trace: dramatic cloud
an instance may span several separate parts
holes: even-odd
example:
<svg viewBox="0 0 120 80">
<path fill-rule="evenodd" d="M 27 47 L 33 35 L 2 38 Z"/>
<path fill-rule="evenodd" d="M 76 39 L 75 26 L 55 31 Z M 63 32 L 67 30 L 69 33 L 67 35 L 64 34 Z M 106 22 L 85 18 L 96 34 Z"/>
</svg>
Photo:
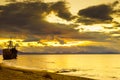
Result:
<svg viewBox="0 0 120 80">
<path fill-rule="evenodd" d="M 113 9 L 119 4 L 119 1 L 116 1 L 111 4 L 104 4 L 93 6 L 80 10 L 79 9 L 78 15 L 80 16 L 78 20 L 76 21 L 79 22 L 80 22 L 86 25 L 98 23 L 98 24 L 101 23 L 111 23 L 111 22 L 113 19 L 114 18 L 110 15 L 112 15 L 119 12 L 119 11 L 118 7 L 117 9 Z"/>
<path fill-rule="evenodd" d="M 76 35 L 78 32 L 78 31 L 71 27 L 69 26 L 71 25 L 60 24 L 54 23 L 50 23 L 44 20 L 45 17 L 52 12 L 54 12 L 58 17 L 68 20 L 72 19 L 72 15 L 71 14 L 66 6 L 66 3 L 62 1 L 51 3 L 47 3 L 37 1 L 33 2 L 18 2 L 12 3 L 2 6 L 0 6 L 0 31 L 8 33 L 14 33 L 21 34 L 19 33 L 23 34 L 28 35 L 28 34 L 32 36 L 33 35 L 45 35 L 43 36 L 52 34 L 55 35 L 62 35 L 75 33 Z"/>
<path fill-rule="evenodd" d="M 56 15 L 64 19 L 69 20 L 73 19 L 74 18 L 70 12 L 69 11 L 67 7 L 66 6 L 65 2 L 60 1 L 55 3 L 51 6 L 52 11 L 56 12 L 58 14 Z"/>
<path fill-rule="evenodd" d="M 41 38 L 45 39 L 47 35 L 48 36 L 54 35 L 62 38 L 68 38 L 80 40 L 84 40 L 99 41 L 107 41 L 110 37 L 109 35 L 105 33 L 101 33 L 97 32 L 98 33 L 92 32 L 90 32 L 80 33 L 79 30 L 74 29 L 73 25 L 69 25 L 54 23 L 50 23 L 46 21 L 45 22 L 45 17 L 52 12 L 54 12 L 56 16 L 57 16 L 63 19 L 70 20 L 73 18 L 73 17 L 66 6 L 66 3 L 62 1 L 58 1 L 58 2 L 51 3 L 39 2 L 18 2 L 12 3 L 2 6 L 0 6 L 0 31 L 5 34 L 0 35 L 2 37 L 7 37 L 6 34 L 13 35 L 11 34 L 18 35 L 26 40 L 23 41 L 36 41 L 40 39 Z M 98 5 L 100 6 L 95 6 L 84 9 L 79 11 L 79 14 L 81 18 L 80 21 L 87 24 L 91 24 L 95 22 L 97 23 L 101 23 L 102 20 L 106 22 L 112 19 L 109 15 L 111 14 L 112 10 L 112 9 L 110 6 L 106 5 Z M 63 44 L 65 43 L 63 40 L 59 39 L 56 39 L 61 43 L 59 44 Z M 103 11 L 102 13 L 98 13 L 101 11 Z M 94 12 L 94 16 L 93 14 Z M 81 16 L 82 14 L 82 18 Z M 96 35 L 98 36 L 95 36 Z"/>
<path fill-rule="evenodd" d="M 78 12 L 78 16 L 75 17 L 75 16 L 70 13 L 69 8 L 66 3 L 67 2 L 62 1 L 52 2 L 46 3 L 41 0 L 21 0 L 21 2 L 18 0 L 9 0 L 7 1 L 12 1 L 11 3 L 4 5 L 0 5 L 0 32 L 3 34 L 0 34 L 0 38 L 7 38 L 11 36 L 14 38 L 17 38 L 24 39 L 23 42 L 19 40 L 21 48 L 20 50 L 25 51 L 37 51 L 43 53 L 70 53 L 80 53 L 78 52 L 85 53 L 96 53 L 96 52 L 100 53 L 113 52 L 117 52 L 117 50 L 119 50 L 120 31 L 117 29 L 120 27 L 120 23 L 116 20 L 118 19 L 113 19 L 115 15 L 113 14 L 118 14 L 119 17 L 120 11 L 116 6 L 120 3 L 117 0 L 113 3 L 109 5 L 110 4 L 103 4 L 89 7 L 85 9 L 83 9 Z M 61 20 L 66 21 L 65 25 L 64 22 L 62 24 L 58 23 L 51 23 L 46 20 L 49 15 L 51 15 L 52 14 L 56 16 Z M 101 31 L 95 30 L 96 29 L 94 24 L 98 24 L 102 27 Z M 85 45 L 82 45 L 81 41 L 86 41 L 91 42 L 87 44 L 87 42 L 83 43 Z M 74 44 L 74 40 L 75 42 L 75 46 L 70 46 L 70 44 Z M 91 25 L 90 28 L 87 28 L 86 24 L 87 25 Z M 45 47 L 40 47 L 41 45 L 45 45 Z M 103 22 L 106 26 L 101 25 Z M 108 27 L 106 24 L 104 23 L 108 23 Z M 90 29 L 94 27 L 94 30 Z M 56 48 L 55 45 L 59 45 Z M 80 30 L 79 29 L 81 28 L 81 32 L 79 32 Z M 115 24 L 113 25 L 111 27 L 111 24 Z M 116 31 L 111 31 L 114 29 Z M 118 44 L 115 43 L 116 40 Z M 52 44 L 50 43 L 55 43 L 56 44 Z M 46 42 L 51 42 L 49 43 Z"/>
<path fill-rule="evenodd" d="M 101 20 L 112 20 L 112 17 L 110 15 L 112 12 L 112 8 L 108 5 L 103 5 L 105 4 L 101 5 L 89 7 L 85 9 L 79 11 L 78 15 L 81 15 L 86 17 L 93 18 Z"/>
</svg>

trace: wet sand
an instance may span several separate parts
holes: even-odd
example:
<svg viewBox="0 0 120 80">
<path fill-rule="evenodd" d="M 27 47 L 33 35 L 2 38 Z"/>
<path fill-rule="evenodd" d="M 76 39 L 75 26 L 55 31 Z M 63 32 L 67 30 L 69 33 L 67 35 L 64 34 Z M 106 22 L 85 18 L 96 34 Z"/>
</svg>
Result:
<svg viewBox="0 0 120 80">
<path fill-rule="evenodd" d="M 63 75 L 59 74 L 46 71 L 38 71 L 26 69 L 23 69 L 11 67 L 4 66 L 3 64 L 0 64 L 0 80 L 95 80 L 93 79 L 81 77 L 71 76 Z"/>
</svg>

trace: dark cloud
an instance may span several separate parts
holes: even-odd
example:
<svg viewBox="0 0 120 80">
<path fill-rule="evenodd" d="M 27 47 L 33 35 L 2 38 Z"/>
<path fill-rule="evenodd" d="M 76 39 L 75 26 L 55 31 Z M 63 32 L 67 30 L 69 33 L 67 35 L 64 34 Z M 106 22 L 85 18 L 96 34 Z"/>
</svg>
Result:
<svg viewBox="0 0 120 80">
<path fill-rule="evenodd" d="M 1 37 L 6 36 L 7 32 L 10 35 L 19 35 L 19 38 L 25 38 L 24 42 L 25 41 L 36 41 L 42 38 L 42 39 L 46 39 L 46 36 L 53 35 L 60 37 L 61 38 L 56 40 L 58 40 L 60 44 L 65 44 L 64 40 L 61 39 L 64 38 L 70 38 L 79 40 L 83 40 L 100 41 L 108 41 L 106 40 L 110 37 L 108 34 L 102 33 L 89 32 L 83 33 L 79 33 L 79 30 L 73 29 L 78 25 L 71 24 L 73 25 L 69 25 L 54 23 L 50 23 L 44 20 L 45 17 L 52 12 L 55 12 L 57 16 L 61 17 L 62 18 L 67 20 L 71 20 L 72 18 L 72 16 L 65 4 L 65 2 L 60 1 L 58 2 L 53 3 L 35 2 L 20 2 L 12 3 L 2 6 L 0 6 L 0 11 L 1 9 L 0 16 L 0 31 L 4 34 L 0 35 Z M 89 18 L 86 18 L 86 21 L 84 20 L 84 16 L 81 20 L 83 22 L 90 24 L 96 21 L 97 22 L 95 23 L 100 23 L 100 21 L 97 21 L 100 18 L 98 17 L 95 19 L 93 19 L 89 15 Z M 93 20 L 92 22 L 91 19 Z M 94 36 L 97 35 L 99 36 Z M 107 13 L 106 15 L 108 15 Z"/>
<path fill-rule="evenodd" d="M 112 7 L 117 6 L 119 3 L 119 1 L 115 1 L 112 5 Z"/>
<path fill-rule="evenodd" d="M 120 27 L 120 23 L 116 21 L 113 21 L 113 25 L 114 23 L 113 27 L 118 28 L 116 27 Z"/>
<path fill-rule="evenodd" d="M 64 19 L 69 20 L 73 19 L 74 18 L 70 12 L 69 13 L 68 6 L 67 8 L 65 2 L 61 1 L 54 3 L 51 7 L 52 11 L 56 12 L 57 14 L 56 15 Z"/>
<path fill-rule="evenodd" d="M 120 15 L 120 7 L 119 9 L 120 5 L 120 1 L 118 0 L 119 1 L 115 1 L 112 5 L 113 9 L 114 8 L 112 13 L 115 15 L 117 16 L 115 17 L 119 17 Z"/>
<path fill-rule="evenodd" d="M 110 30 L 115 29 L 117 28 L 112 27 L 110 27 L 106 26 L 108 27 L 104 26 L 103 25 L 104 29 L 112 29 Z"/>
<path fill-rule="evenodd" d="M 104 21 L 93 18 L 90 18 L 81 16 L 81 17 L 78 18 L 76 22 L 79 23 L 79 22 L 85 25 L 87 25 L 98 24 L 103 23 L 108 23 L 108 24 L 112 22 L 109 20 Z"/>
<path fill-rule="evenodd" d="M 108 30 L 112 29 L 110 30 L 114 29 L 118 30 L 119 26 L 120 28 L 120 23 L 116 21 L 112 21 L 111 24 L 112 22 L 112 26 L 101 26 L 105 28 L 103 29 L 110 29 Z"/>
<path fill-rule="evenodd" d="M 110 34 L 109 33 L 99 32 L 83 32 L 79 33 L 74 33 L 66 34 L 59 37 L 64 38 L 68 39 L 66 38 L 70 39 L 69 38 L 78 40 L 82 41 L 86 40 L 84 41 L 88 40 L 89 41 L 102 42 L 111 42 L 112 39 Z M 97 36 L 96 37 L 96 35 L 97 35 Z"/>
<path fill-rule="evenodd" d="M 101 5 L 89 7 L 85 9 L 80 10 L 78 13 L 78 15 L 83 16 L 90 18 L 94 18 L 100 20 L 112 20 L 112 17 L 110 15 L 112 12 L 112 8 L 108 5 L 103 4 Z"/>
<path fill-rule="evenodd" d="M 39 37 L 35 36 L 37 37 L 34 36 L 32 37 L 33 36 L 29 37 L 29 36 L 24 40 L 27 41 L 33 41 L 31 40 L 36 41 L 43 39 L 48 40 L 50 39 L 48 39 L 48 37 L 52 38 L 50 40 L 54 40 L 54 39 L 57 40 L 60 44 L 64 44 L 67 43 L 63 40 L 66 39 L 81 40 L 82 41 L 86 40 L 90 41 L 101 42 L 111 42 L 112 40 L 111 33 L 109 34 L 110 33 L 96 32 L 81 32 L 81 33 L 74 31 L 76 32 L 71 31 L 73 32 L 70 32 L 62 34 L 54 35 L 56 34 L 45 34 Z M 96 35 L 98 36 L 95 36 Z"/>
<path fill-rule="evenodd" d="M 114 18 L 110 15 L 119 15 L 120 13 L 120 11 L 118 7 L 119 3 L 119 1 L 116 1 L 110 4 L 104 4 L 93 6 L 91 6 L 87 8 L 81 10 L 80 9 L 78 13 L 79 17 L 77 21 L 78 22 L 82 23 L 86 25 L 96 24 L 105 23 L 111 23 L 113 19 Z"/>
<path fill-rule="evenodd" d="M 33 2 L 29 3 L 22 2 L 19 2 L 15 3 L 11 3 L 3 7 L 2 8 L 2 12 L 0 14 L 0 24 L 6 24 L 4 23 L 11 25 L 22 25 L 20 26 L 28 24 L 33 21 L 33 19 L 37 20 L 38 19 L 43 19 L 43 14 L 46 12 L 48 12 L 48 5 L 46 3 L 40 2 L 39 3 L 37 2 L 31 3 Z"/>
<path fill-rule="evenodd" d="M 28 37 L 27 35 L 27 39 L 26 37 L 23 42 L 32 42 L 33 41 L 37 42 L 41 39 L 34 36 L 29 35 Z"/>
<path fill-rule="evenodd" d="M 109 32 L 112 34 L 120 34 L 120 30 L 116 31 Z"/>
<path fill-rule="evenodd" d="M 18 0 L 4 0 L 7 2 L 16 2 Z"/>
<path fill-rule="evenodd" d="M 29 35 L 27 34 L 32 35 L 46 35 L 44 36 L 52 34 L 55 35 L 62 35 L 76 33 L 77 35 L 78 31 L 74 29 L 72 29 L 74 28 L 69 26 L 71 25 L 69 25 L 50 23 L 44 20 L 45 17 L 52 12 L 55 12 L 57 16 L 67 20 L 70 20 L 72 16 L 65 4 L 66 4 L 65 2 L 61 1 L 53 3 L 47 3 L 36 1 L 34 2 L 20 2 L 10 3 L 6 5 L 2 6 L 0 6 L 0 11 L 1 9 L 0 16 L 0 31 L 3 31 L 7 33 L 11 33 Z M 72 24 L 71 26 L 73 26 Z"/>
</svg>

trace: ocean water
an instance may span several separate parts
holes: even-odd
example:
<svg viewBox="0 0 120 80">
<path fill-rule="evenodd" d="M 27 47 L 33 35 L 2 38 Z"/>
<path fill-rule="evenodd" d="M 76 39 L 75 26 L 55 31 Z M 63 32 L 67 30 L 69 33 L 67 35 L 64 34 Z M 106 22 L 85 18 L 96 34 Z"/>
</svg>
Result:
<svg viewBox="0 0 120 80">
<path fill-rule="evenodd" d="M 56 54 L 52 55 L 36 55 L 32 54 L 34 55 L 18 55 L 18 59 L 16 60 L 2 60 L 2 55 L 0 55 L 0 63 L 2 63 L 12 67 L 12 66 L 22 68 L 32 69 L 41 70 L 45 70 L 53 72 L 56 72 L 60 74 L 70 75 L 77 76 L 86 77 L 101 80 L 120 80 L 120 55 L 118 54 L 86 54 L 74 54 L 55 55 Z"/>
</svg>

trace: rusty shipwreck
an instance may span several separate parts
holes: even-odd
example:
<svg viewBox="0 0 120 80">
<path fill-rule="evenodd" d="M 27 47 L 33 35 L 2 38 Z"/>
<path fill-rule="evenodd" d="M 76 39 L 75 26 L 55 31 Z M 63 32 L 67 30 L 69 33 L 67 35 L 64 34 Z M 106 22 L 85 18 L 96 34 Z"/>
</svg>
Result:
<svg viewBox="0 0 120 80">
<path fill-rule="evenodd" d="M 18 52 L 16 48 L 17 47 L 13 45 L 13 41 L 9 40 L 11 41 L 8 41 L 8 43 L 7 48 L 3 49 L 3 58 L 4 60 L 17 59 L 17 52 Z"/>
</svg>

